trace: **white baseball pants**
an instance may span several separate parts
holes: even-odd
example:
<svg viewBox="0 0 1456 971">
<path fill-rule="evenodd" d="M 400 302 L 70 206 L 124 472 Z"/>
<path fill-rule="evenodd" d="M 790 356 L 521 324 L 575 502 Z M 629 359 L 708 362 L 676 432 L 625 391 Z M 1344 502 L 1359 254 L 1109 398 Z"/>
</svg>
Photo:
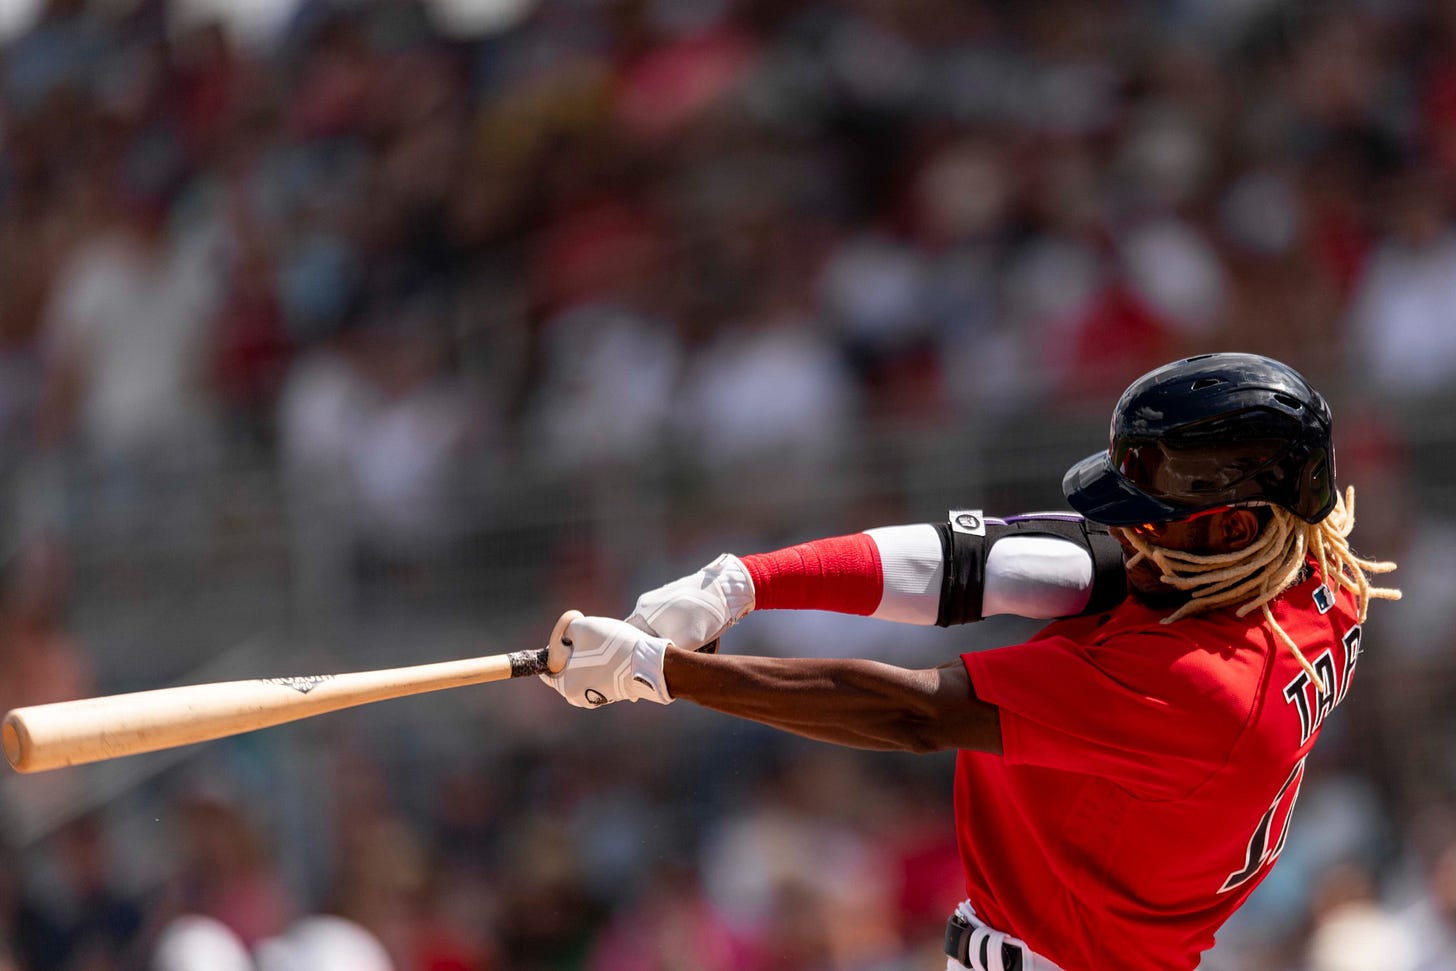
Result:
<svg viewBox="0 0 1456 971">
<path fill-rule="evenodd" d="M 976 930 L 976 945 L 970 949 L 971 971 L 1004 971 L 1002 964 L 1002 944 L 1010 944 L 1022 950 L 1022 971 L 1063 971 L 1060 967 L 1048 959 L 1037 954 L 1018 939 L 988 926 L 976 914 L 968 899 L 957 906 L 956 914 Z M 988 956 L 989 966 L 982 966 L 979 959 L 981 932 L 989 939 Z M 954 958 L 947 957 L 946 971 L 966 971 L 967 967 Z"/>
</svg>

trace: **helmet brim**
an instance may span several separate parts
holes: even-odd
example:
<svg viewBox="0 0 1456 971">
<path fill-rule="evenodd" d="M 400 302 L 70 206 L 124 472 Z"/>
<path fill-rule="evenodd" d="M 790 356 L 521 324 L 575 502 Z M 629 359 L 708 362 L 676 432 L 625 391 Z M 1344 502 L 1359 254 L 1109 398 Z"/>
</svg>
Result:
<svg viewBox="0 0 1456 971">
<path fill-rule="evenodd" d="M 1090 521 L 1111 526 L 1124 526 L 1171 521 L 1187 517 L 1193 510 L 1168 504 L 1141 491 L 1113 467 L 1108 453 L 1104 451 L 1094 454 L 1073 465 L 1063 477 L 1063 494 L 1072 508 Z"/>
</svg>

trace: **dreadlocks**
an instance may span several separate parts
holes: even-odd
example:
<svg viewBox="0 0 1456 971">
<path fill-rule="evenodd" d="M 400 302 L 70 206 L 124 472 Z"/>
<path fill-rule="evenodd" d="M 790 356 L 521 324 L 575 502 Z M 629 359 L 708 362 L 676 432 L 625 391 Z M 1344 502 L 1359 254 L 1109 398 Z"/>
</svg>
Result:
<svg viewBox="0 0 1456 971">
<path fill-rule="evenodd" d="M 1348 538 L 1354 527 L 1355 493 L 1351 486 L 1325 518 L 1311 525 L 1280 506 L 1269 506 L 1272 515 L 1251 545 L 1235 552 L 1205 555 L 1157 547 L 1129 530 L 1123 533 L 1138 555 L 1128 562 L 1130 566 L 1145 557 L 1161 569 L 1163 583 L 1189 594 L 1190 599 L 1162 622 L 1167 623 L 1212 610 L 1235 606 L 1240 618 L 1259 608 L 1281 641 L 1293 652 L 1304 670 L 1321 692 L 1327 688 L 1299 647 L 1275 619 L 1268 604 L 1300 577 L 1309 555 L 1314 557 L 1324 583 L 1353 592 L 1357 600 L 1359 622 L 1365 622 L 1370 599 L 1397 600 L 1402 596 L 1398 589 L 1371 586 L 1370 576 L 1394 571 L 1396 563 L 1363 559 L 1349 547 Z"/>
</svg>

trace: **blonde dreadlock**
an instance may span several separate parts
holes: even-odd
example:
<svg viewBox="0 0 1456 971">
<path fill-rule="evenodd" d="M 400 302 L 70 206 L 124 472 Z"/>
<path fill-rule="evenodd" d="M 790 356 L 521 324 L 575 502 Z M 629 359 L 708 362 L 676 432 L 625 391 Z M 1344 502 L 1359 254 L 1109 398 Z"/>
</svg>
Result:
<svg viewBox="0 0 1456 971">
<path fill-rule="evenodd" d="M 1191 596 L 1187 603 L 1162 621 L 1168 623 L 1212 610 L 1234 606 L 1241 618 L 1258 608 L 1321 692 L 1328 688 L 1293 639 L 1277 623 L 1268 604 L 1298 579 L 1310 554 L 1315 557 L 1323 582 L 1355 593 L 1360 623 L 1365 621 L 1371 599 L 1398 600 L 1402 595 L 1398 589 L 1371 586 L 1370 576 L 1394 571 L 1396 563 L 1363 559 L 1352 551 L 1347 540 L 1354 526 L 1355 493 L 1351 486 L 1322 521 L 1311 525 L 1279 506 L 1270 506 L 1272 517 L 1248 547 L 1231 553 L 1204 555 L 1155 546 L 1128 529 L 1123 534 L 1138 554 L 1128 563 L 1130 567 L 1144 557 L 1162 570 L 1164 583 Z"/>
</svg>

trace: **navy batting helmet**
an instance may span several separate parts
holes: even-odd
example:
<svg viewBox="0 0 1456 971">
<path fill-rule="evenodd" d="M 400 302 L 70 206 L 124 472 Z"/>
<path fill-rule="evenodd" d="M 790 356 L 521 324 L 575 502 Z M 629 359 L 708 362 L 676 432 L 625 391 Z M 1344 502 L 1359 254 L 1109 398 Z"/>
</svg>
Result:
<svg viewBox="0 0 1456 971">
<path fill-rule="evenodd" d="M 1136 380 L 1119 399 L 1112 418 L 1109 448 L 1074 465 L 1063 478 L 1063 492 L 1072 507 L 1094 522 L 1118 526 L 1175 521 L 1210 508 L 1237 504 L 1266 503 L 1281 506 L 1309 523 L 1318 522 L 1330 512 L 1336 501 L 1330 409 L 1321 395 L 1295 370 L 1270 358 L 1241 352 L 1199 355 L 1161 367 Z"/>
</svg>

